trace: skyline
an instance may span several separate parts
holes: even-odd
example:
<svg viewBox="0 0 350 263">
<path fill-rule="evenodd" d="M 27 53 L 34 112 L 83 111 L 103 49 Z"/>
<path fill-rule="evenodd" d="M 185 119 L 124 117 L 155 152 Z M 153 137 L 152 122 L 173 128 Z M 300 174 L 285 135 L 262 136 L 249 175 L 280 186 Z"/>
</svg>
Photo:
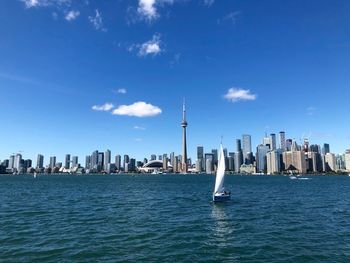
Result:
<svg viewBox="0 0 350 263">
<path fill-rule="evenodd" d="M 350 41 L 347 31 L 349 2 L 312 1 L 287 3 L 250 1 L 162 1 L 144 1 L 103 3 L 96 1 L 85 2 L 29 0 L 0 3 L 0 16 L 8 25 L 0 29 L 0 85 L 3 99 L 0 105 L 2 120 L 0 159 L 4 160 L 14 152 L 22 151 L 25 156 L 34 160 L 39 152 L 46 156 L 57 156 L 61 159 L 68 153 L 84 158 L 85 154 L 97 149 L 126 153 L 140 159 L 149 153 L 181 153 L 180 106 L 182 98 L 186 97 L 190 125 L 187 131 L 188 155 L 194 160 L 196 146 L 202 145 L 209 149 L 217 149 L 222 135 L 226 148 L 234 148 L 235 139 L 246 133 L 252 135 L 252 145 L 258 145 L 265 132 L 269 134 L 287 130 L 286 137 L 299 141 L 303 134 L 317 144 L 329 143 L 334 153 L 342 153 L 350 147 L 348 116 L 349 81 L 350 57 L 349 47 Z"/>
</svg>

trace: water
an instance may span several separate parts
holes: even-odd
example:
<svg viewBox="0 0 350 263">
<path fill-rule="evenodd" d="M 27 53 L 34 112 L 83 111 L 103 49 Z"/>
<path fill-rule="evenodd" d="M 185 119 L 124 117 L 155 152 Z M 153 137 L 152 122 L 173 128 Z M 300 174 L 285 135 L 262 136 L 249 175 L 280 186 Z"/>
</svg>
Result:
<svg viewBox="0 0 350 263">
<path fill-rule="evenodd" d="M 187 262 L 350 262 L 350 177 L 313 177 L 309 180 L 291 180 L 287 177 L 277 176 L 227 176 L 225 187 L 233 193 L 233 200 L 229 203 L 216 205 L 211 202 L 211 194 L 214 182 L 214 176 L 178 175 L 139 175 L 134 177 L 125 175 L 101 176 L 39 176 L 35 179 L 30 176 L 0 176 L 0 262 Z"/>
</svg>

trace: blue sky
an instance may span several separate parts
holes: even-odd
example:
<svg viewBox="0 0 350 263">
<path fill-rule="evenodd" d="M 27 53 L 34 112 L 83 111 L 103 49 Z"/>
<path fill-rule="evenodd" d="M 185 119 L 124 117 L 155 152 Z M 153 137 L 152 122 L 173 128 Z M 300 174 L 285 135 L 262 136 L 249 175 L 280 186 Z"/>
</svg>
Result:
<svg viewBox="0 0 350 263">
<path fill-rule="evenodd" d="M 190 0 L 81 1 L 65 0 L 14 0 L 0 2 L 0 88 L 1 136 L 0 159 L 6 159 L 11 153 L 22 150 L 24 157 L 35 159 L 38 153 L 44 154 L 47 162 L 50 155 L 56 155 L 60 161 L 67 152 L 79 156 L 82 164 L 84 156 L 96 149 L 102 150 L 111 149 L 113 154 L 126 153 L 139 159 L 151 154 L 181 153 L 181 103 L 185 96 L 188 107 L 188 141 L 189 155 L 195 158 L 195 147 L 202 144 L 207 152 L 218 147 L 221 134 L 229 151 L 234 151 L 234 140 L 244 133 L 251 134 L 254 148 L 266 133 L 286 131 L 286 137 L 299 140 L 303 134 L 310 135 L 311 143 L 330 143 L 332 151 L 338 153 L 350 147 L 349 119 L 350 77 L 350 2 L 313 0 L 305 1 Z"/>
</svg>

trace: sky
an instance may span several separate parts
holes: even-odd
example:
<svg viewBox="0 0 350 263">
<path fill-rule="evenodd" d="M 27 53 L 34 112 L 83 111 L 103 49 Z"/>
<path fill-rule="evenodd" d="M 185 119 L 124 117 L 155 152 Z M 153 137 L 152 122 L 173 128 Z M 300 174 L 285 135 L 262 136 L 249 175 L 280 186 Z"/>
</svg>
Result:
<svg viewBox="0 0 350 263">
<path fill-rule="evenodd" d="M 195 159 L 196 145 L 203 145 L 206 153 L 218 147 L 222 135 L 224 147 L 231 151 L 235 151 L 235 139 L 244 134 L 252 135 L 253 152 L 266 133 L 286 132 L 286 137 L 299 141 L 305 136 L 314 144 L 329 143 L 332 152 L 341 153 L 350 146 L 350 103 L 350 0 L 295 0 L 291 1 L 269 0 L 130 0 L 13 0 L 0 2 L 0 111 L 1 115 L 0 144 L 0 160 L 8 158 L 11 153 L 22 152 L 23 157 L 35 160 L 38 153 L 45 155 L 45 164 L 53 154 L 62 162 L 66 153 L 79 156 L 80 163 L 84 164 L 85 156 L 97 149 L 103 151 L 110 149 L 113 154 L 127 154 L 138 159 L 170 152 L 181 153 L 181 122 L 182 100 L 186 99 L 188 124 L 187 133 L 189 156 Z"/>
</svg>

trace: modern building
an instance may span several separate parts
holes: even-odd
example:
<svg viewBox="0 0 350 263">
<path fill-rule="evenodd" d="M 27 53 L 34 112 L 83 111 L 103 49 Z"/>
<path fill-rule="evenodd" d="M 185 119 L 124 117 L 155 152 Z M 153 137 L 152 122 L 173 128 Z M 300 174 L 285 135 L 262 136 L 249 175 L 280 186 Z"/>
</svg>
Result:
<svg viewBox="0 0 350 263">
<path fill-rule="evenodd" d="M 52 156 L 51 158 L 50 156 L 50 160 L 49 167 L 52 169 L 56 167 L 56 156 Z"/>
<path fill-rule="evenodd" d="M 122 168 L 121 161 L 121 155 L 116 155 L 115 158 L 115 167 L 117 171 L 121 171 L 121 166 Z M 146 161 L 145 163 L 147 163 Z"/>
<path fill-rule="evenodd" d="M 91 156 L 89 155 L 87 155 L 85 159 L 85 169 L 91 169 Z"/>
<path fill-rule="evenodd" d="M 65 163 L 64 168 L 66 169 L 70 169 L 70 161 L 71 155 L 70 154 L 66 154 L 65 157 Z"/>
<path fill-rule="evenodd" d="M 79 165 L 78 160 L 78 156 L 73 156 L 72 159 L 72 164 L 71 168 L 77 168 Z"/>
<path fill-rule="evenodd" d="M 284 131 L 280 131 L 279 134 L 279 148 L 280 148 L 282 152 L 286 151 L 286 140 L 285 133 Z"/>
<path fill-rule="evenodd" d="M 272 133 L 271 135 L 270 133 L 270 143 L 271 143 L 270 147 L 271 151 L 275 150 L 277 149 L 276 142 L 276 134 Z"/>
<path fill-rule="evenodd" d="M 280 153 L 276 150 L 272 150 L 274 151 L 269 151 L 266 156 L 267 164 L 267 173 L 270 174 L 279 173 L 280 171 L 281 164 L 280 163 Z"/>
<path fill-rule="evenodd" d="M 108 166 L 111 162 L 111 152 L 108 148 L 105 152 L 105 157 L 104 155 L 105 159 L 104 166 L 104 170 L 107 171 Z"/>
<path fill-rule="evenodd" d="M 327 153 L 330 153 L 330 145 L 328 143 L 324 143 L 322 150 L 322 152 L 325 156 Z"/>
<path fill-rule="evenodd" d="M 256 168 L 257 172 L 262 173 L 266 173 L 267 171 L 267 161 L 266 156 L 270 149 L 269 150 L 269 146 L 261 144 L 257 146 L 256 159 Z"/>
<path fill-rule="evenodd" d="M 347 171 L 350 172 L 350 149 L 348 149 L 347 151 L 346 149 L 345 156 L 345 166 Z"/>
<path fill-rule="evenodd" d="M 331 153 L 329 153 L 329 152 L 325 154 L 325 170 L 326 172 L 330 172 L 333 171 L 333 172 L 337 171 L 336 164 L 336 158 L 335 154 Z"/>
<path fill-rule="evenodd" d="M 305 153 L 302 151 L 286 151 L 288 152 L 283 152 L 283 159 L 284 169 L 287 171 L 296 171 L 300 173 L 306 173 L 306 162 Z"/>
<path fill-rule="evenodd" d="M 242 145 L 243 159 L 243 163 L 246 164 L 251 164 L 251 156 L 250 156 L 252 152 L 251 141 L 251 136 L 247 134 L 243 134 L 242 137 Z"/>
<path fill-rule="evenodd" d="M 44 156 L 40 154 L 38 154 L 37 157 L 37 163 L 36 168 L 40 169 L 44 168 Z"/>
</svg>

